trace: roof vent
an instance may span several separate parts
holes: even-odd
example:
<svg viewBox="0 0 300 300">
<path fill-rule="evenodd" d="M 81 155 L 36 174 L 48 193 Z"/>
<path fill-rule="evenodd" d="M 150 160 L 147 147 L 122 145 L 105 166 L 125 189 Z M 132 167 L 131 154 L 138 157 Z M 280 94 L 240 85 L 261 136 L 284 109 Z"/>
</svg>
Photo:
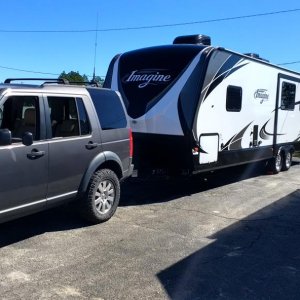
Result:
<svg viewBox="0 0 300 300">
<path fill-rule="evenodd" d="M 210 37 L 205 35 L 197 34 L 198 35 L 193 35 L 179 36 L 174 39 L 173 44 L 189 44 L 206 45 L 211 45 L 211 39 Z"/>
<path fill-rule="evenodd" d="M 244 55 L 257 59 L 267 62 L 268 62 L 270 61 L 259 56 L 259 54 L 255 53 L 245 53 Z"/>
</svg>

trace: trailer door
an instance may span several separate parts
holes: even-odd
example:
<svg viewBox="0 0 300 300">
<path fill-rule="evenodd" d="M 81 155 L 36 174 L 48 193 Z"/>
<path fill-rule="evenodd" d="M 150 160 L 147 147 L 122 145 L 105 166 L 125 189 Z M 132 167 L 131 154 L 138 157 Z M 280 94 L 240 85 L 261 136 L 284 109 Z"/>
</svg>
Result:
<svg viewBox="0 0 300 300">
<path fill-rule="evenodd" d="M 204 134 L 200 135 L 200 145 L 201 149 L 199 157 L 199 163 L 202 164 L 212 163 L 217 162 L 218 158 L 219 140 L 219 136 L 220 135 L 212 133 L 214 134 Z"/>
<path fill-rule="evenodd" d="M 300 127 L 299 122 L 300 115 L 298 102 L 297 98 L 299 98 L 299 84 L 300 80 L 299 78 L 295 78 L 281 74 L 279 74 L 278 83 L 277 112 L 277 118 L 275 118 L 275 129 L 274 144 L 289 143 L 293 142 L 299 134 Z"/>
</svg>

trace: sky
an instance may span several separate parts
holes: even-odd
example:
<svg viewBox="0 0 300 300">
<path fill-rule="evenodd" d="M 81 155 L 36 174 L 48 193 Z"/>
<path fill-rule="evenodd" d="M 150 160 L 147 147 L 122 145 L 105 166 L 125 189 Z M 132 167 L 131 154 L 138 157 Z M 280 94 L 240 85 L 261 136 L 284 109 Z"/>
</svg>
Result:
<svg viewBox="0 0 300 300">
<path fill-rule="evenodd" d="M 212 22 L 200 22 L 297 9 L 300 9 L 300 1 L 292 0 L 281 1 L 277 0 L 213 0 L 150 0 L 146 1 L 136 0 L 111 0 L 107 1 L 87 0 L 0 0 L 0 9 L 1 13 L 0 24 L 0 83 L 6 78 L 25 77 L 45 77 L 56 78 L 61 72 L 77 71 L 81 74 L 92 76 L 95 61 L 96 76 L 105 76 L 111 59 L 117 54 L 140 48 L 158 45 L 171 44 L 176 36 L 195 34 L 203 34 L 211 36 L 212 46 L 219 46 L 242 53 L 255 53 L 275 64 L 297 62 L 284 66 L 300 73 L 300 10 L 292 12 Z M 178 24 L 195 22 L 195 24 L 126 30 L 125 28 Z M 34 72 L 24 72 L 19 70 L 32 71 Z"/>
</svg>

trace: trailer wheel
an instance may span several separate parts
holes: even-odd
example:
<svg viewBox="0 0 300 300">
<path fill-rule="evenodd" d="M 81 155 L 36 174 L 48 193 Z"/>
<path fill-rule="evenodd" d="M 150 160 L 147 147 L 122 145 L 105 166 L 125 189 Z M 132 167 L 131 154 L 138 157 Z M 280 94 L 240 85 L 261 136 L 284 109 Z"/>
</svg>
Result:
<svg viewBox="0 0 300 300">
<path fill-rule="evenodd" d="M 283 164 L 283 157 L 281 151 L 278 151 L 277 155 L 268 161 L 268 170 L 272 172 L 273 174 L 277 174 L 282 170 Z"/>
<path fill-rule="evenodd" d="M 292 152 L 290 151 L 288 152 L 283 155 L 282 170 L 285 171 L 289 170 L 290 166 L 291 168 L 292 160 Z"/>
</svg>

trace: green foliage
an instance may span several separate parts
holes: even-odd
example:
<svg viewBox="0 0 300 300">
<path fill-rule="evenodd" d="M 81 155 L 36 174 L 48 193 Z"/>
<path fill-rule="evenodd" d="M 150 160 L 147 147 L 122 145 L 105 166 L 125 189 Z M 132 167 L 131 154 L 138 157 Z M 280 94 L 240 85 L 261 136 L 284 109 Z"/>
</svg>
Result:
<svg viewBox="0 0 300 300">
<path fill-rule="evenodd" d="M 102 87 L 104 82 L 104 79 L 100 79 L 102 78 L 99 76 L 95 76 L 95 77 L 94 81 Z"/>
<path fill-rule="evenodd" d="M 94 79 L 89 80 L 87 75 L 83 74 L 82 76 L 79 72 L 71 71 L 68 73 L 67 74 L 64 70 L 59 76 L 59 78 L 63 78 L 69 81 L 70 82 L 82 83 L 87 82 L 91 82 L 93 81 L 97 83 L 98 85 L 102 87 L 104 82 L 104 78 L 103 80 L 100 76 L 95 76 L 95 79 L 93 80 Z"/>
<path fill-rule="evenodd" d="M 68 73 L 67 74 L 64 70 L 59 76 L 59 78 L 63 78 L 69 81 L 70 82 L 76 82 L 80 83 L 87 82 L 89 81 L 87 75 L 83 74 L 82 76 L 77 70 L 77 72 L 73 71 L 71 71 Z"/>
</svg>

